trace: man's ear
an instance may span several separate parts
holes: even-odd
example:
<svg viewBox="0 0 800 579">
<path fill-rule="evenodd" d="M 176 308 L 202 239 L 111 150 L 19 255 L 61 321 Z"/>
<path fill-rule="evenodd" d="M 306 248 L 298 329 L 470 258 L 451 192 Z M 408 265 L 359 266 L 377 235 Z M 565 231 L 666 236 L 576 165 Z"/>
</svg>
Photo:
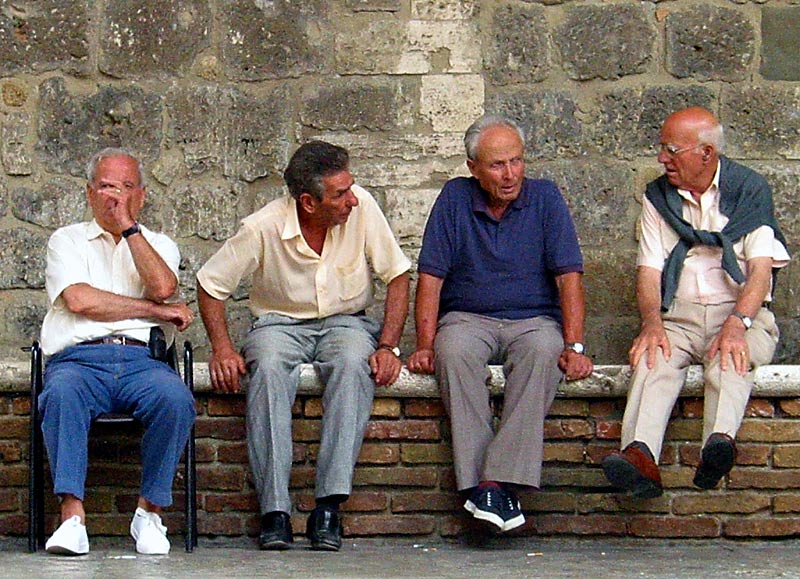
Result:
<svg viewBox="0 0 800 579">
<path fill-rule="evenodd" d="M 466 164 L 471 174 L 474 176 L 474 172 L 475 162 L 470 159 L 466 159 Z"/>
<path fill-rule="evenodd" d="M 316 198 L 312 195 L 308 193 L 303 193 L 299 196 L 298 201 L 302 209 L 309 214 L 313 214 L 315 211 L 317 206 L 317 202 Z"/>
</svg>

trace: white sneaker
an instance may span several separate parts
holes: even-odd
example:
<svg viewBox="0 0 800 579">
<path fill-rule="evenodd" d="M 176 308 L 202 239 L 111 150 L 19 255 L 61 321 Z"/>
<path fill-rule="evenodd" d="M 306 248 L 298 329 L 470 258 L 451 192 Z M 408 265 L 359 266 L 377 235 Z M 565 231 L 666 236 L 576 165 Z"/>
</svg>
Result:
<svg viewBox="0 0 800 579">
<path fill-rule="evenodd" d="M 73 555 L 83 555 L 89 553 L 89 544 L 86 526 L 82 524 L 79 516 L 75 515 L 63 522 L 46 543 L 45 548 L 47 552 L 52 554 Z"/>
<path fill-rule="evenodd" d="M 130 532 L 136 543 L 136 551 L 141 554 L 152 555 L 164 555 L 168 554 L 171 546 L 167 536 L 167 529 L 162 523 L 160 516 L 156 513 L 150 512 L 138 507 L 135 512 L 133 519 L 130 526 Z"/>
</svg>

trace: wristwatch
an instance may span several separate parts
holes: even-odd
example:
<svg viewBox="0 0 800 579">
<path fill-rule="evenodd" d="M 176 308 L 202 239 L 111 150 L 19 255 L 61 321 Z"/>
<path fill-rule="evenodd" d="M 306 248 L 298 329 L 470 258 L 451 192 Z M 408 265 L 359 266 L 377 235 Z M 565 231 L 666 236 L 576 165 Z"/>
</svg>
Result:
<svg viewBox="0 0 800 579">
<path fill-rule="evenodd" d="M 131 227 L 121 232 L 121 236 L 126 239 L 132 235 L 137 234 L 135 233 L 140 233 L 140 229 L 139 224 L 135 222 Z"/>
<path fill-rule="evenodd" d="M 379 344 L 378 349 L 382 349 L 387 350 L 391 352 L 397 357 L 399 358 L 401 356 L 401 352 L 398 346 L 392 346 L 388 344 Z"/>
<path fill-rule="evenodd" d="M 752 319 L 738 311 L 733 311 L 731 315 L 741 320 L 746 329 L 750 329 L 752 325 Z"/>
<path fill-rule="evenodd" d="M 565 349 L 569 349 L 579 354 L 583 354 L 585 351 L 585 347 L 583 343 L 579 342 L 573 342 L 565 344 Z"/>
</svg>

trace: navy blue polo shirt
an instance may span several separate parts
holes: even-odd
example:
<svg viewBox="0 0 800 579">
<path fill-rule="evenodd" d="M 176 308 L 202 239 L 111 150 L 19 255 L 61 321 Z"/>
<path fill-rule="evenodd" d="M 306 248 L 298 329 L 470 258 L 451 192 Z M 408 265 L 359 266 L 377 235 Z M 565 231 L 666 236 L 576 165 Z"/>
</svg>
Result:
<svg viewBox="0 0 800 579">
<path fill-rule="evenodd" d="M 500 220 L 495 219 L 488 211 L 484 195 L 476 178 L 459 177 L 448 181 L 434 204 L 426 226 L 417 271 L 444 279 L 440 300 L 439 316 L 451 311 L 464 311 L 502 319 L 521 319 L 544 315 L 562 321 L 555 275 L 583 271 L 583 261 L 573 221 L 563 198 L 555 183 L 545 180 L 525 179 L 519 196 L 509 206 Z"/>
</svg>

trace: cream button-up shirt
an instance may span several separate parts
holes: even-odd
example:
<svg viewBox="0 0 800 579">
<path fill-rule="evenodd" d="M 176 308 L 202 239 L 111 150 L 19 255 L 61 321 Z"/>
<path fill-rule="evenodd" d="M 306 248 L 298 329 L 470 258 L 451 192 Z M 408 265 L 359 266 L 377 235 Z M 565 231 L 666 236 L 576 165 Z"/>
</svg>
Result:
<svg viewBox="0 0 800 579">
<path fill-rule="evenodd" d="M 366 308 L 372 302 L 372 278 L 369 265 L 383 282 L 387 283 L 410 268 L 410 260 L 404 255 L 375 199 L 363 188 L 353 184 L 352 190 L 360 203 L 352 209 L 346 223 L 328 229 L 321 256 L 306 243 L 301 231 L 294 198 L 289 195 L 271 202 L 242 221 L 241 227 L 206 263 L 197 274 L 198 282 L 209 295 L 220 300 L 228 298 L 246 276 L 252 275 L 249 307 L 255 318 L 267 313 L 275 313 L 299 319 L 315 319 L 337 314 L 352 314 Z"/>
<path fill-rule="evenodd" d="M 679 299 L 704 304 L 716 304 L 737 301 L 741 287 L 721 268 L 722 248 L 699 245 L 690 249 L 684 262 L 675 296 Z M 662 271 L 666 260 L 680 238 L 645 196 L 640 220 L 641 232 L 637 261 L 637 266 L 647 266 Z M 699 204 L 687 190 L 677 189 L 683 200 L 683 217 L 693 228 L 710 231 L 721 231 L 729 220 L 719 209 L 719 164 L 710 188 L 701 195 Z M 786 249 L 780 241 L 775 238 L 773 229 L 768 226 L 762 226 L 733 243 L 733 247 L 741 270 L 746 273 L 746 261 L 758 257 L 772 257 L 775 269 L 788 265 L 790 258 Z M 770 290 L 766 300 L 772 299 Z"/>
<path fill-rule="evenodd" d="M 112 235 L 101 228 L 96 221 L 92 220 L 63 227 L 54 232 L 49 239 L 47 249 L 46 288 L 51 305 L 44 319 L 40 336 L 43 353 L 49 356 L 71 345 L 111 334 L 122 334 L 146 342 L 149 338 L 150 328 L 158 323 L 154 320 L 140 319 L 130 319 L 113 322 L 103 322 L 91 320 L 68 311 L 61 294 L 67 287 L 80 283 L 85 283 L 95 288 L 128 297 L 143 298 L 146 291 L 137 271 L 127 241 L 123 238 L 117 244 Z M 162 258 L 177 278 L 180 256 L 177 245 L 166 235 L 153 232 L 140 225 L 141 232 L 153 248 Z M 169 343 L 174 335 L 174 328 L 170 323 L 163 326 Z"/>
</svg>

